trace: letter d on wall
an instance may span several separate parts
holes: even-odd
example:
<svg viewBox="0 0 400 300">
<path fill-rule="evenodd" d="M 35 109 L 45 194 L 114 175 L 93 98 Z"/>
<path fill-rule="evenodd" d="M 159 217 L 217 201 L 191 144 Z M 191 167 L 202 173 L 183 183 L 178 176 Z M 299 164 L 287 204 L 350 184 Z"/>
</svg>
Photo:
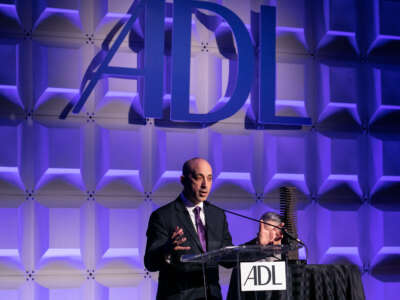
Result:
<svg viewBox="0 0 400 300">
<path fill-rule="evenodd" d="M 171 119 L 175 121 L 182 121 L 212 123 L 230 117 L 240 109 L 244 104 L 250 91 L 253 79 L 254 69 L 254 52 L 251 39 L 247 29 L 238 16 L 228 9 L 220 5 L 213 3 L 188 0 L 174 0 L 174 14 L 172 56 L 172 88 L 171 111 Z M 230 26 L 236 41 L 238 53 L 238 64 L 237 85 L 229 101 L 221 108 L 206 114 L 193 114 L 189 112 L 189 107 L 190 63 L 191 37 L 191 18 L 193 8 L 199 8 L 212 11 L 223 17 Z"/>
</svg>

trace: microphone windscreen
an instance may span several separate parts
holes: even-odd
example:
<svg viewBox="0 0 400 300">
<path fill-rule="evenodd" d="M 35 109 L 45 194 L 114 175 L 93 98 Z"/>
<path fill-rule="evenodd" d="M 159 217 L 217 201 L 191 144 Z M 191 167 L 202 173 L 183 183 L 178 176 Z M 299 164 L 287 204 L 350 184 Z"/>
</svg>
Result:
<svg viewBox="0 0 400 300">
<path fill-rule="evenodd" d="M 285 223 L 284 227 L 290 234 L 296 238 L 298 238 L 297 227 L 297 191 L 295 187 L 289 186 L 280 187 L 280 213 L 282 217 L 282 221 Z M 290 251 L 288 254 L 288 258 L 291 260 L 298 260 L 298 251 Z M 290 242 L 287 237 L 284 237 L 283 243 L 287 244 Z"/>
</svg>

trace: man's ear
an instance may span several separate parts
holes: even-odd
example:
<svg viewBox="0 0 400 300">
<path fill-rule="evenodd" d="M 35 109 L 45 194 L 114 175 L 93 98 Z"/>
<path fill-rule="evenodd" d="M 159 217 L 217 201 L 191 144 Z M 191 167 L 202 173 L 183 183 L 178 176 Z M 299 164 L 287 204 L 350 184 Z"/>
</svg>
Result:
<svg viewBox="0 0 400 300">
<path fill-rule="evenodd" d="M 180 181 L 182 185 L 185 185 L 185 180 L 186 180 L 185 176 L 182 175 L 180 178 Z"/>
<path fill-rule="evenodd" d="M 284 227 L 285 223 L 283 221 L 280 225 L 280 227 Z"/>
</svg>

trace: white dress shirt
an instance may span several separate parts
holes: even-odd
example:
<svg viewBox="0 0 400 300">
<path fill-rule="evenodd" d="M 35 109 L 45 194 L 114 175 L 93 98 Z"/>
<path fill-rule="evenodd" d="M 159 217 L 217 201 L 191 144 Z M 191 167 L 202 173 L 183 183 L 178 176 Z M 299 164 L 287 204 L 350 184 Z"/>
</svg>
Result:
<svg viewBox="0 0 400 300">
<path fill-rule="evenodd" d="M 195 215 L 193 211 L 196 206 L 198 206 L 201 208 L 200 213 L 200 218 L 204 226 L 206 226 L 205 220 L 205 216 L 203 208 L 203 202 L 201 202 L 196 205 L 195 205 L 189 200 L 185 197 L 183 193 L 180 194 L 182 195 L 180 195 L 187 210 L 192 221 L 192 223 L 197 233 L 197 228 L 195 219 Z"/>
</svg>

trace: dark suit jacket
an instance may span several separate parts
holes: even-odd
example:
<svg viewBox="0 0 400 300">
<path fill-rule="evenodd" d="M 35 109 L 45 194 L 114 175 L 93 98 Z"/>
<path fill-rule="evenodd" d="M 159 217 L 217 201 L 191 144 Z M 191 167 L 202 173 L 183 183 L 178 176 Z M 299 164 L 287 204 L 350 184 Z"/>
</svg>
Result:
<svg viewBox="0 0 400 300">
<path fill-rule="evenodd" d="M 245 292 L 240 292 L 240 299 L 243 300 L 286 300 L 286 291 L 256 291 L 258 292 L 250 291 Z M 238 271 L 236 267 L 234 267 L 231 275 L 229 287 L 227 295 L 226 300 L 235 300 L 239 299 L 238 292 L 238 286 L 237 271 Z M 254 238 L 243 245 L 257 245 L 257 238 Z"/>
<path fill-rule="evenodd" d="M 190 263 L 181 263 L 179 260 L 181 255 L 186 254 L 199 254 L 203 252 L 197 233 L 182 200 L 178 197 L 176 200 L 156 210 L 151 214 L 147 231 L 147 242 L 144 260 L 145 267 L 150 271 L 159 271 L 159 275 L 157 296 L 157 300 L 188 300 L 202 298 L 204 297 L 203 277 L 201 265 Z M 207 233 L 207 250 L 210 251 L 232 245 L 232 239 L 228 229 L 226 217 L 223 211 L 204 202 L 204 209 Z M 165 261 L 165 245 L 177 226 L 182 227 L 187 240 L 183 245 L 192 247 L 187 251 L 180 251 L 173 256 L 170 264 Z M 208 264 L 206 268 L 206 275 L 208 294 L 213 298 L 222 300 L 219 282 L 218 266 L 215 264 Z"/>
</svg>

